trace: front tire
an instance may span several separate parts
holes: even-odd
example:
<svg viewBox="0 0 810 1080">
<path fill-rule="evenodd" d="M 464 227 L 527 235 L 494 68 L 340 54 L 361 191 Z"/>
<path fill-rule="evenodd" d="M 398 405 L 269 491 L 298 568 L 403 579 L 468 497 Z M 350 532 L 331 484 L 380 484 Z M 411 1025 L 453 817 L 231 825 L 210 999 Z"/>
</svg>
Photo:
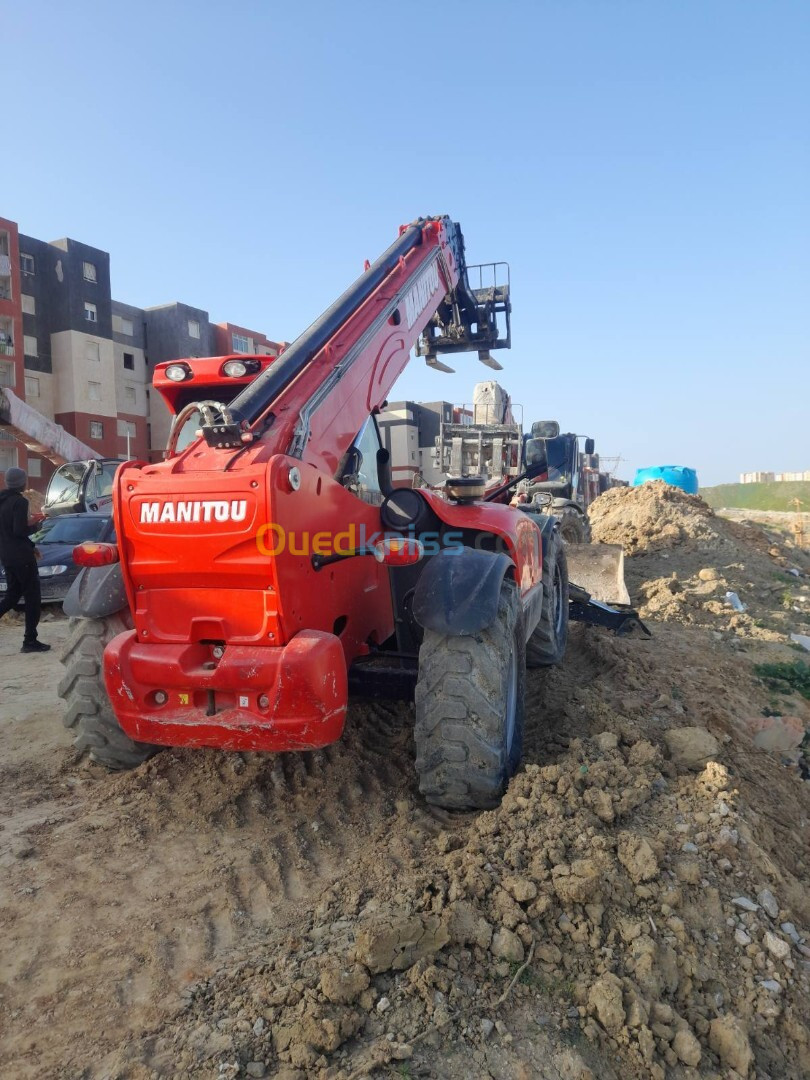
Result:
<svg viewBox="0 0 810 1080">
<path fill-rule="evenodd" d="M 112 770 L 126 770 L 135 768 L 157 752 L 160 747 L 131 740 L 120 727 L 109 702 L 103 676 L 103 655 L 105 647 L 112 638 L 132 628 L 129 611 L 125 610 L 114 615 L 99 619 L 71 618 L 69 635 L 60 655 L 66 673 L 58 685 L 58 693 L 65 703 L 64 726 L 74 732 L 73 745 L 80 753 L 88 752 L 92 760 Z"/>
<path fill-rule="evenodd" d="M 416 765 L 421 791 L 429 803 L 453 810 L 488 809 L 497 806 L 521 761 L 523 744 L 525 681 L 525 636 L 523 610 L 516 583 L 507 580 L 502 583 L 496 619 L 492 625 L 472 636 L 452 636 L 426 630 L 420 651 L 418 676 L 415 693 L 416 719 L 415 727 Z"/>
<path fill-rule="evenodd" d="M 540 621 L 528 639 L 526 647 L 526 661 L 529 668 L 553 666 L 562 663 L 567 643 L 568 625 L 569 585 L 565 545 L 559 531 L 556 527 L 550 534 L 543 559 L 543 590 L 542 611 Z"/>
<path fill-rule="evenodd" d="M 558 510 L 554 508 L 553 512 L 560 522 L 560 533 L 566 544 L 589 544 L 592 538 L 590 522 L 586 514 L 571 505 Z"/>
</svg>

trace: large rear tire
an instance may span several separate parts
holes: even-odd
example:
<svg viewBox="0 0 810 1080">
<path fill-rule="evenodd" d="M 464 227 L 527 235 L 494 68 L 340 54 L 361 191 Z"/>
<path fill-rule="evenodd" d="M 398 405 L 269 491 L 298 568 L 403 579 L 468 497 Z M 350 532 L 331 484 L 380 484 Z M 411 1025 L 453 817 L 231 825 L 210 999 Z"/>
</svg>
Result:
<svg viewBox="0 0 810 1080">
<path fill-rule="evenodd" d="M 562 663 L 567 643 L 568 627 L 569 586 L 565 546 L 557 527 L 550 534 L 543 560 L 543 589 L 542 612 L 539 623 L 528 639 L 526 647 L 526 661 L 529 668 L 552 666 Z"/>
<path fill-rule="evenodd" d="M 525 635 L 522 605 L 516 584 L 508 580 L 502 583 L 496 622 L 473 636 L 449 636 L 426 629 L 420 650 L 418 678 L 415 693 L 416 719 L 415 727 L 416 765 L 421 791 L 428 802 L 451 810 L 486 809 L 497 806 L 522 759 L 525 685 Z"/>
<path fill-rule="evenodd" d="M 70 634 L 59 656 L 66 671 L 58 687 L 58 693 L 65 703 L 64 726 L 74 732 L 73 745 L 81 754 L 89 750 L 90 759 L 114 770 L 126 770 L 136 767 L 156 753 L 159 747 L 131 740 L 120 727 L 110 705 L 103 679 L 103 653 L 108 641 L 132 627 L 129 610 L 102 619 L 74 618 L 70 619 Z"/>
</svg>

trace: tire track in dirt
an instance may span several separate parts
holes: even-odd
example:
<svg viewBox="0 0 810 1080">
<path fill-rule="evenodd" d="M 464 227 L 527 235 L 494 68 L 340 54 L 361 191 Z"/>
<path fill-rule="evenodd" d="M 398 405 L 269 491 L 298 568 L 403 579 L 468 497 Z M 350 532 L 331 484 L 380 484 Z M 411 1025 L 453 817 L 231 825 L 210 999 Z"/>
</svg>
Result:
<svg viewBox="0 0 810 1080">
<path fill-rule="evenodd" d="M 86 1064 L 90 1044 L 96 1059 L 177 1007 L 180 991 L 273 930 L 294 926 L 304 910 L 311 909 L 325 888 L 355 868 L 361 849 L 374 848 L 373 834 L 382 828 L 395 798 L 412 799 L 415 788 L 408 707 L 358 703 L 351 707 L 343 741 L 323 751 L 274 756 L 169 749 L 129 774 L 108 774 L 84 763 L 71 766 L 83 780 L 77 788 L 65 783 L 61 808 L 41 802 L 30 827 L 43 820 L 31 858 L 11 861 L 0 897 L 6 927 L 0 1017 L 7 1033 L 0 1056 L 0 1074 L 24 1078 L 53 1074 Z M 50 1056 L 48 1030 L 59 1015 L 59 1059 Z M 31 791 L 30 773 L 22 781 L 9 770 L 5 790 Z"/>
</svg>

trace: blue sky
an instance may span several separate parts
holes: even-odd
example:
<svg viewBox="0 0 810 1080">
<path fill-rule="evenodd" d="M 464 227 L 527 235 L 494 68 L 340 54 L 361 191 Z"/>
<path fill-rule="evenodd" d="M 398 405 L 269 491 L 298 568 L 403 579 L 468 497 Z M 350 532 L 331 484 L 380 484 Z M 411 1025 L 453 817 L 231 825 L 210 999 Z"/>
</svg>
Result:
<svg viewBox="0 0 810 1080">
<path fill-rule="evenodd" d="M 697 467 L 703 484 L 734 480 L 742 469 L 810 469 L 810 5 L 804 0 L 444 0 L 437 2 L 155 3 L 0 1 L 6 83 L 0 213 L 43 240 L 69 236 L 111 251 L 114 296 L 142 306 L 177 299 L 207 308 L 216 321 L 227 319 L 290 340 L 315 318 L 394 237 L 399 224 L 420 215 L 447 213 L 463 225 L 470 261 L 509 260 L 513 286 L 513 349 L 501 354 L 503 383 L 529 419 L 556 417 L 566 429 L 594 435 L 603 454 L 622 455 L 625 479 L 640 465 L 675 463 Z M 489 375 L 473 356 L 456 358 L 456 376 L 439 375 L 414 359 L 391 397 L 469 401 L 473 384 Z"/>
</svg>

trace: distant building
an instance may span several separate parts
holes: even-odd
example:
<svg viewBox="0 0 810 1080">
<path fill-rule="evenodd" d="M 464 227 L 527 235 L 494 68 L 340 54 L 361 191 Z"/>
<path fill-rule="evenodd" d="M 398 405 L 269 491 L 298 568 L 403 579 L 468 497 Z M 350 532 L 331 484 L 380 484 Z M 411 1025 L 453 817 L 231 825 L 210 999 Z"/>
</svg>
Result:
<svg viewBox="0 0 810 1080">
<path fill-rule="evenodd" d="M 109 253 L 68 238 L 48 243 L 19 233 L 17 223 L 0 217 L 0 386 L 8 387 L 29 404 L 106 457 L 160 460 L 172 419 L 161 397 L 151 392 L 151 371 L 155 364 L 172 359 L 238 353 L 277 355 L 281 346 L 264 335 L 229 323 L 211 324 L 207 311 L 177 302 L 142 309 L 111 299 Z M 44 491 L 53 468 L 50 462 L 31 452 L 0 430 L 0 472 L 15 464 L 27 469 L 32 487 Z"/>
<path fill-rule="evenodd" d="M 752 472 L 740 474 L 740 484 L 755 483 L 788 482 L 793 481 L 810 481 L 810 470 L 779 473 L 769 472 Z"/>
</svg>

